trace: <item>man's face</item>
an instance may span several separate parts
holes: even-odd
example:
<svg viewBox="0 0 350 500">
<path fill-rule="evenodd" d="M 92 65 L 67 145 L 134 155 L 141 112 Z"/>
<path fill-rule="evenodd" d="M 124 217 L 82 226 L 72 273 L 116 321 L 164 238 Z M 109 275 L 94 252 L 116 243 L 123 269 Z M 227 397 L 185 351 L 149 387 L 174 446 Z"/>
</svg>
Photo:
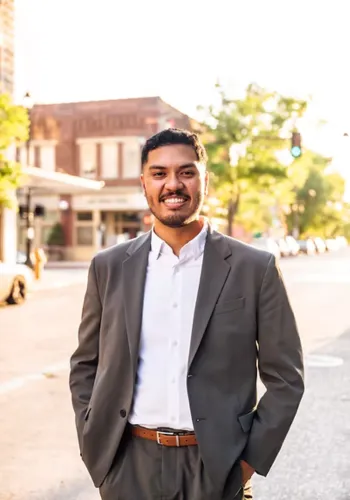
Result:
<svg viewBox="0 0 350 500">
<path fill-rule="evenodd" d="M 207 193 L 208 175 L 204 165 L 198 162 L 196 154 L 192 147 L 180 144 L 163 146 L 149 152 L 148 160 L 143 169 L 141 180 L 150 210 L 155 217 L 163 224 L 170 227 L 181 227 L 197 219 L 203 203 L 204 197 Z"/>
</svg>

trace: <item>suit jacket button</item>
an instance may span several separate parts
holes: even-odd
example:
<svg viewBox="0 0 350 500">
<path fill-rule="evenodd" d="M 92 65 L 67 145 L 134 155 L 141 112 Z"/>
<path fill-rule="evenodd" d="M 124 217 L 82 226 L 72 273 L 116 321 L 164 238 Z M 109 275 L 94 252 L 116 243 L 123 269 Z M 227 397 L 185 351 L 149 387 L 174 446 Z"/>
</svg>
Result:
<svg viewBox="0 0 350 500">
<path fill-rule="evenodd" d="M 120 414 L 122 418 L 125 418 L 127 413 L 125 409 L 121 409 L 123 410 L 120 410 Z"/>
</svg>

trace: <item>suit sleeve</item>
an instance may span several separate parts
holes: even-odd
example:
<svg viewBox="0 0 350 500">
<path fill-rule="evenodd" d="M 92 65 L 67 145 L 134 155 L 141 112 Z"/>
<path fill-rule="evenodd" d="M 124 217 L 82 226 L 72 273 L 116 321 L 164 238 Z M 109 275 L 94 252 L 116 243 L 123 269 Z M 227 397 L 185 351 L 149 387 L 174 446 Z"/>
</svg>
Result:
<svg viewBox="0 0 350 500">
<path fill-rule="evenodd" d="M 90 266 L 88 276 L 88 282 L 83 304 L 82 315 L 78 335 L 78 347 L 71 358 L 71 364 L 70 377 L 69 381 L 80 447 L 85 417 L 92 392 L 98 364 L 99 354 L 99 337 L 102 307 L 97 285 L 95 266 L 95 260 L 93 260 Z"/>
<path fill-rule="evenodd" d="M 241 457 L 254 468 L 258 474 L 266 476 L 277 456 L 280 450 L 295 416 L 304 392 L 304 374 L 302 348 L 295 320 L 279 268 L 276 264 L 274 256 L 270 257 L 260 291 L 258 311 L 258 367 L 261 380 L 267 390 L 259 401 L 247 445 Z"/>
</svg>

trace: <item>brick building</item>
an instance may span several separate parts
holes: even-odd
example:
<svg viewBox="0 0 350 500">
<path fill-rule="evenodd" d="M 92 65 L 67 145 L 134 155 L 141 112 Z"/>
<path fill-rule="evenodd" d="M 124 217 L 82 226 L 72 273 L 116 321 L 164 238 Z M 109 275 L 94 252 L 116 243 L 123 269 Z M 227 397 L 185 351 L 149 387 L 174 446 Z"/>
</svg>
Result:
<svg viewBox="0 0 350 500">
<path fill-rule="evenodd" d="M 69 260 L 88 260 L 98 249 L 114 244 L 124 238 L 132 237 L 150 228 L 150 218 L 148 214 L 147 205 L 140 186 L 140 151 L 147 137 L 169 126 L 176 126 L 189 129 L 194 128 L 194 123 L 189 117 L 166 103 L 160 97 L 149 97 L 90 102 L 37 105 L 33 108 L 31 117 L 32 123 L 30 164 L 46 170 L 62 172 L 91 179 L 104 181 L 105 185 L 101 191 L 92 193 L 65 196 L 59 199 L 55 196 L 36 196 L 35 203 L 44 205 L 46 209 L 46 217 L 41 221 L 37 221 L 36 233 L 37 239 L 36 244 L 45 244 L 50 230 L 56 222 L 62 222 L 65 238 L 65 258 Z M 26 152 L 24 146 L 19 152 L 19 158 L 25 163 Z M 23 246 L 24 236 L 20 229 L 19 247 Z"/>
</svg>

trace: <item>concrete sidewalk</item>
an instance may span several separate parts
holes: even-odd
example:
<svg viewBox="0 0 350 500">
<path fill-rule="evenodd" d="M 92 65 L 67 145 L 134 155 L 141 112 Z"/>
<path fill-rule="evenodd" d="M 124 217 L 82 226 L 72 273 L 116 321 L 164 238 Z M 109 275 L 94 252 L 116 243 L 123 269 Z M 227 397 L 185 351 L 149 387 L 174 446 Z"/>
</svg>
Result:
<svg viewBox="0 0 350 500">
<path fill-rule="evenodd" d="M 87 278 L 88 269 L 88 265 L 85 266 L 77 267 L 74 266 L 70 267 L 69 266 L 65 267 L 45 268 L 43 272 L 41 279 L 37 281 L 34 281 L 30 291 L 34 292 L 48 290 L 67 287 L 76 285 L 81 284 L 86 284 Z"/>
<path fill-rule="evenodd" d="M 78 261 L 50 261 L 46 263 L 45 268 L 46 270 L 57 269 L 88 269 L 89 265 L 90 265 L 90 261 L 82 261 L 84 262 Z"/>
</svg>

